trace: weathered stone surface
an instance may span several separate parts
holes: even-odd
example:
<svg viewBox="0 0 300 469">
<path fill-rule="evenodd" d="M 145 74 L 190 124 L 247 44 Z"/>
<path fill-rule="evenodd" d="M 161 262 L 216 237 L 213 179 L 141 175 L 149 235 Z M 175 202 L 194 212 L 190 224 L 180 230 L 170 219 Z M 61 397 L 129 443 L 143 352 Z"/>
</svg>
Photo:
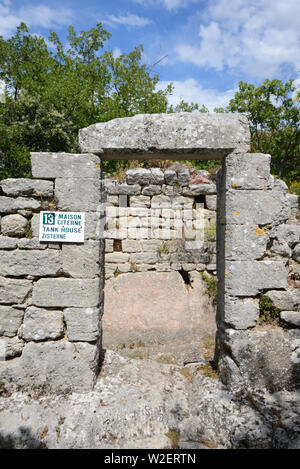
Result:
<svg viewBox="0 0 300 469">
<path fill-rule="evenodd" d="M 277 291 L 275 290 L 266 292 L 265 295 L 273 302 L 274 306 L 282 310 L 296 311 L 300 311 L 300 291 L 297 289 L 289 289 L 286 291 Z"/>
<path fill-rule="evenodd" d="M 129 253 L 133 253 L 141 251 L 141 242 L 137 240 L 124 239 L 122 242 L 122 248 L 123 252 Z"/>
<path fill-rule="evenodd" d="M 119 196 L 115 195 L 108 195 L 107 198 L 107 204 L 110 205 L 115 206 L 119 206 Z"/>
<path fill-rule="evenodd" d="M 215 195 L 207 195 L 205 196 L 205 200 L 206 208 L 209 210 L 216 210 L 217 208 L 217 196 Z"/>
<path fill-rule="evenodd" d="M 175 196 L 171 198 L 172 204 L 172 209 L 180 209 L 182 208 L 191 210 L 193 206 L 194 200 L 192 197 L 176 196 Z"/>
<path fill-rule="evenodd" d="M 15 308 L 8 305 L 6 306 L 0 306 L 0 336 L 12 337 L 16 335 L 19 328 L 21 326 L 24 314 L 24 310 L 19 308 Z"/>
<path fill-rule="evenodd" d="M 150 168 L 150 174 L 151 172 L 150 180 L 150 184 L 157 185 L 162 185 L 164 182 L 164 174 L 161 170 L 160 168 Z"/>
<path fill-rule="evenodd" d="M 41 208 L 41 202 L 40 200 L 23 197 L 13 198 L 12 197 L 0 196 L 0 213 L 14 213 L 18 211 L 19 210 L 37 210 Z"/>
<path fill-rule="evenodd" d="M 282 258 L 287 258 L 291 257 L 291 250 L 285 240 L 281 239 L 277 240 L 278 239 L 273 239 L 272 244 L 270 248 L 270 251 L 271 257 L 275 257 L 279 258 L 284 257 Z"/>
<path fill-rule="evenodd" d="M 218 335 L 218 349 L 222 351 L 227 350 L 226 355 L 230 352 L 230 356 L 234 361 L 237 366 L 237 371 L 240 375 L 239 379 L 241 388 L 247 385 L 253 388 L 263 388 L 275 392 L 284 389 L 293 389 L 297 386 L 291 356 L 292 351 L 289 340 L 282 329 L 249 331 L 237 331 L 230 329 L 226 333 Z M 219 367 L 220 375 L 223 381 L 230 386 L 231 382 L 226 382 L 226 374 L 228 376 L 226 368 L 220 362 Z"/>
<path fill-rule="evenodd" d="M 98 156 L 90 154 L 77 154 L 63 153 L 31 152 L 31 158 L 32 174 L 34 178 L 48 179 L 61 178 L 99 178 L 100 172 L 100 160 Z"/>
<path fill-rule="evenodd" d="M 105 242 L 105 253 L 112 253 L 114 250 L 114 240 L 110 239 L 106 239 Z"/>
<path fill-rule="evenodd" d="M 142 190 L 142 194 L 147 196 L 151 196 L 160 194 L 162 191 L 162 187 L 159 185 L 151 185 L 144 187 Z"/>
<path fill-rule="evenodd" d="M 215 327 L 215 313 L 208 297 L 205 293 L 205 289 L 200 276 L 197 272 L 192 284 L 194 288 L 187 288 L 180 274 L 174 272 L 137 272 L 121 275 L 106 282 L 105 291 L 105 297 L 111 300 L 105 302 L 103 320 L 102 318 L 104 346 L 121 343 L 122 342 L 140 340 L 145 342 L 165 343 L 177 337 L 180 343 L 181 338 L 186 338 L 190 341 L 202 334 L 204 327 L 206 333 L 214 333 Z"/>
<path fill-rule="evenodd" d="M 56 307 L 60 308 L 69 307 L 94 307 L 98 306 L 99 300 L 99 279 L 84 279 L 52 278 L 39 279 L 33 289 L 33 304 L 37 306 L 46 307 Z"/>
<path fill-rule="evenodd" d="M 266 225 L 271 224 L 274 226 L 284 222 L 290 217 L 290 206 L 284 194 L 282 194 L 274 190 L 263 191 L 247 190 L 231 190 L 226 193 L 226 211 L 221 206 L 220 221 L 223 224 L 247 224 Z"/>
<path fill-rule="evenodd" d="M 160 209 L 165 208 L 171 208 L 172 206 L 172 199 L 168 196 L 162 195 L 159 195 L 152 197 L 151 203 L 151 207 L 154 208 Z"/>
<path fill-rule="evenodd" d="M 62 264 L 64 273 L 74 278 L 94 278 L 99 275 L 99 263 L 100 249 L 99 242 L 90 240 L 85 242 L 85 244 L 81 245 L 71 245 L 63 244 L 62 249 Z"/>
<path fill-rule="evenodd" d="M 6 179 L 1 181 L 0 185 L 4 193 L 9 196 L 28 196 L 49 197 L 53 197 L 53 182 L 49 181 L 41 180 L 37 180 L 22 178 L 17 179 Z"/>
<path fill-rule="evenodd" d="M 158 257 L 157 253 L 149 252 L 144 252 L 140 253 L 136 253 L 131 255 L 130 258 L 130 262 L 138 264 L 152 264 L 157 262 L 158 258 Z"/>
<path fill-rule="evenodd" d="M 130 185 L 126 184 L 124 184 L 112 181 L 108 181 L 104 183 L 107 190 L 108 194 L 113 195 L 139 195 L 141 192 L 141 186 L 137 184 Z"/>
<path fill-rule="evenodd" d="M 204 195 L 211 194 L 216 194 L 216 186 L 213 184 L 199 184 L 195 185 L 191 185 L 183 189 L 183 195 L 190 196 Z"/>
<path fill-rule="evenodd" d="M 150 199 L 150 197 L 145 195 L 140 195 L 138 196 L 130 196 L 130 207 L 142 207 L 149 208 L 151 204 Z"/>
<path fill-rule="evenodd" d="M 26 229 L 27 223 L 27 219 L 24 217 L 18 214 L 13 214 L 15 215 L 8 215 L 2 218 L 1 223 L 1 230 L 3 235 L 6 236 L 17 237 L 24 234 Z"/>
<path fill-rule="evenodd" d="M 17 337 L 10 338 L 8 337 L 0 337 L 0 362 L 6 360 L 11 359 L 20 355 L 21 355 L 23 349 L 24 343 L 22 340 Z M 1 373 L 1 367 L 0 369 L 0 375 Z M 3 383 L 2 379 L 1 382 Z"/>
<path fill-rule="evenodd" d="M 256 226 L 252 225 L 230 225 L 226 231 L 224 228 L 225 244 L 225 259 L 240 260 L 260 259 L 265 254 L 268 238 L 267 231 Z"/>
<path fill-rule="evenodd" d="M 110 253 L 106 254 L 105 259 L 106 262 L 109 263 L 123 263 L 128 262 L 129 258 L 129 254 L 121 252 L 112 252 L 114 253 Z"/>
<path fill-rule="evenodd" d="M 288 286 L 287 281 L 287 271 L 284 264 L 279 261 L 226 261 L 225 284 L 225 288 L 227 293 L 233 296 L 254 296 L 266 289 L 285 288 Z"/>
<path fill-rule="evenodd" d="M 183 166 L 177 171 L 177 179 L 179 186 L 188 186 L 190 181 L 190 173 L 188 168 Z"/>
<path fill-rule="evenodd" d="M 127 171 L 126 174 L 126 183 L 130 185 L 138 184 L 142 186 L 149 185 L 150 181 L 151 174 L 149 170 L 144 168 L 138 168 L 136 169 L 132 169 Z"/>
<path fill-rule="evenodd" d="M 293 251 L 293 252 L 292 256 L 295 261 L 299 263 L 300 263 L 300 243 L 296 245 Z"/>
<path fill-rule="evenodd" d="M 99 179 L 93 178 L 84 178 L 84 184 L 80 178 L 57 178 L 55 184 L 55 189 L 58 200 L 58 209 L 62 210 L 79 211 L 96 211 L 99 209 L 100 201 L 100 183 Z"/>
<path fill-rule="evenodd" d="M 143 251 L 146 252 L 156 252 L 157 254 L 159 246 L 161 246 L 162 242 L 159 240 L 154 240 L 150 239 L 148 240 L 142 240 L 140 243 Z M 171 250 L 171 246 L 168 246 L 168 250 L 170 251 Z"/>
<path fill-rule="evenodd" d="M 33 306 L 26 309 L 24 318 L 24 322 L 21 328 L 20 335 L 25 341 L 35 341 L 37 342 L 50 339 L 53 340 L 62 337 L 64 332 L 63 315 L 61 311 L 56 311 L 37 308 Z"/>
<path fill-rule="evenodd" d="M 25 345 L 22 355 L 15 363 L 9 364 L 0 369 L 0 379 L 4 387 L 8 390 L 20 389 L 27 391 L 37 388 L 47 393 L 64 393 L 90 391 L 93 387 L 96 377 L 96 370 L 98 365 L 99 349 L 96 345 L 86 343 L 54 342 L 50 342 L 40 343 L 30 342 Z"/>
<path fill-rule="evenodd" d="M 272 232 L 272 236 L 273 236 L 280 240 L 281 239 L 285 241 L 289 244 L 290 248 L 296 246 L 294 245 L 300 242 L 300 224 L 284 224 L 279 226 Z"/>
<path fill-rule="evenodd" d="M 241 189 L 257 189 L 259 190 L 272 188 L 273 184 L 273 179 L 270 174 L 270 164 L 271 156 L 267 154 L 257 153 L 244 153 L 246 154 L 230 155 L 225 158 L 226 170 L 226 188 L 228 189 L 232 188 Z"/>
<path fill-rule="evenodd" d="M 0 265 L 0 275 L 7 276 L 23 276 L 27 275 L 38 276 L 50 276 L 58 274 L 62 268 L 60 253 L 59 251 L 49 250 L 19 250 L 15 251 L 3 251 L 1 255 L 2 261 Z"/>
<path fill-rule="evenodd" d="M 226 295 L 224 300 L 218 304 L 218 322 L 224 323 L 228 326 L 239 330 L 251 328 L 255 327 L 257 323 L 259 315 L 259 301 L 256 299 L 249 299 L 251 298 L 244 299 L 232 297 Z"/>
<path fill-rule="evenodd" d="M 164 177 L 167 185 L 173 185 L 175 182 L 178 183 L 177 175 L 176 171 L 170 169 L 166 169 L 166 171 L 164 173 Z"/>
<path fill-rule="evenodd" d="M 68 308 L 64 310 L 64 318 L 66 322 L 67 330 L 67 337 L 69 341 L 74 342 L 80 341 L 85 342 L 93 342 L 99 339 L 101 330 L 100 325 L 100 311 L 96 308 Z"/>
<path fill-rule="evenodd" d="M 224 155 L 230 153 L 230 149 L 242 152 L 249 150 L 250 135 L 246 116 L 242 114 L 213 114 L 191 113 L 176 113 L 172 114 L 145 114 L 127 118 L 115 119 L 108 122 L 95 124 L 79 131 L 79 142 L 82 151 L 100 153 L 104 159 L 113 158 L 120 159 L 120 152 L 123 158 L 136 159 L 135 153 L 147 153 L 154 156 L 163 152 L 165 159 L 170 159 L 170 154 L 175 153 L 174 159 L 178 159 L 178 153 L 184 153 L 196 159 L 206 158 L 219 156 L 220 160 Z"/>
<path fill-rule="evenodd" d="M 298 203 L 299 197 L 295 194 L 293 194 L 287 193 L 286 196 L 290 204 L 292 212 L 297 212 L 299 208 L 298 207 Z"/>
<path fill-rule="evenodd" d="M 162 194 L 169 196 L 181 195 L 183 191 L 184 187 L 183 186 L 175 185 L 174 186 L 168 185 L 163 185 L 162 188 Z"/>
<path fill-rule="evenodd" d="M 18 240 L 10 237 L 0 236 L 0 249 L 14 249 L 16 248 L 18 244 Z"/>
<path fill-rule="evenodd" d="M 293 327 L 300 327 L 300 312 L 298 311 L 283 311 L 280 313 L 280 317 L 284 322 Z"/>
<path fill-rule="evenodd" d="M 47 243 L 41 243 L 39 240 L 39 238 L 22 238 L 18 240 L 18 247 L 19 249 L 30 250 L 45 250 L 47 247 Z M 53 247 L 53 243 L 51 243 L 51 247 Z"/>
<path fill-rule="evenodd" d="M 28 280 L 11 279 L 0 277 L 0 303 L 5 304 L 21 304 L 25 299 L 30 291 L 32 287 L 32 282 Z"/>
</svg>

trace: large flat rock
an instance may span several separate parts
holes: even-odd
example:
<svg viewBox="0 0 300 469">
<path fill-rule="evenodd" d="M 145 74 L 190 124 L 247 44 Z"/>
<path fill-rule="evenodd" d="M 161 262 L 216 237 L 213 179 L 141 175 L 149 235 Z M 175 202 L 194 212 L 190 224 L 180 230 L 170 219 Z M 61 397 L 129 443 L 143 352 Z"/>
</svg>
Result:
<svg viewBox="0 0 300 469">
<path fill-rule="evenodd" d="M 82 152 L 89 152 L 102 155 L 101 159 L 136 159 L 136 154 L 147 154 L 147 158 L 154 158 L 159 154 L 161 159 L 165 153 L 166 159 L 171 159 L 174 154 L 174 159 L 178 159 L 178 153 L 183 153 L 190 158 L 199 159 L 220 159 L 233 151 L 248 152 L 250 143 L 250 136 L 247 117 L 243 114 L 213 114 L 191 113 L 175 113 L 173 114 L 143 114 L 125 118 L 118 118 L 105 123 L 97 123 L 79 131 L 79 141 Z"/>
<path fill-rule="evenodd" d="M 123 274 L 108 280 L 105 287 L 105 300 L 104 313 L 102 321 L 104 346 L 110 346 L 129 341 L 135 342 L 140 340 L 146 343 L 180 343 L 184 341 L 190 342 L 196 339 L 215 332 L 215 311 L 207 295 L 199 273 L 192 274 L 192 287 L 186 285 L 179 273 L 175 272 L 139 272 Z"/>
</svg>

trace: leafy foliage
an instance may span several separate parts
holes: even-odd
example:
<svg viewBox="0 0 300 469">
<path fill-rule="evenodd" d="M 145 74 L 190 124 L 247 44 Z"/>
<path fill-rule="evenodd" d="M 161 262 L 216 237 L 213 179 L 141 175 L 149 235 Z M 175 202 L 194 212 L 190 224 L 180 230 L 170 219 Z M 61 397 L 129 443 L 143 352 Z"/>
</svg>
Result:
<svg viewBox="0 0 300 469">
<path fill-rule="evenodd" d="M 133 116 L 138 113 L 159 113 L 168 111 L 167 97 L 172 91 L 172 87 L 157 91 L 158 75 L 152 74 L 142 62 L 142 46 L 135 48 L 132 52 L 115 57 L 112 52 L 104 49 L 106 42 L 110 37 L 109 33 L 103 29 L 101 23 L 88 31 L 77 34 L 72 26 L 68 29 L 67 45 L 63 44 L 55 32 L 51 30 L 48 46 L 44 38 L 30 34 L 27 26 L 21 22 L 15 35 L 5 41 L 0 35 L 0 80 L 4 80 L 6 87 L 5 103 L 0 103 L 0 178 L 30 176 L 30 164 L 29 151 L 78 151 L 78 130 L 96 122 L 104 122 L 117 117 Z"/>
</svg>

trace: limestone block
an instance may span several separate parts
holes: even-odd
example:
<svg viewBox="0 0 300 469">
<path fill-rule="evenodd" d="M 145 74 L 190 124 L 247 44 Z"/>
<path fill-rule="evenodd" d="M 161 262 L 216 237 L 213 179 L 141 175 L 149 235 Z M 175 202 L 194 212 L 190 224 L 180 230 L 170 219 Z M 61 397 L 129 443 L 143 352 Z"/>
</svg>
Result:
<svg viewBox="0 0 300 469">
<path fill-rule="evenodd" d="M 33 303 L 35 306 L 48 307 L 56 307 L 60 308 L 69 307 L 96 307 L 99 303 L 99 295 L 100 283 L 99 279 L 80 279 L 58 278 L 45 278 L 40 280 L 34 285 L 33 292 Z"/>
<path fill-rule="evenodd" d="M 109 195 L 107 198 L 107 204 L 110 205 L 115 206 L 119 206 L 119 196 L 117 195 Z"/>
<path fill-rule="evenodd" d="M 151 185 L 144 187 L 142 190 L 142 194 L 146 196 L 151 196 L 161 194 L 162 190 L 161 186 L 159 185 Z"/>
<path fill-rule="evenodd" d="M 260 259 L 264 254 L 266 250 L 268 239 L 267 231 L 256 226 L 252 225 L 230 225 L 226 231 L 224 228 L 225 234 L 225 259 L 239 260 Z"/>
<path fill-rule="evenodd" d="M 38 238 L 20 238 L 18 242 L 18 247 L 19 249 L 30 250 L 45 250 L 47 247 L 47 243 L 41 243 Z M 50 247 L 53 248 L 53 245 L 57 243 L 48 243 L 52 246 Z"/>
<path fill-rule="evenodd" d="M 66 322 L 67 330 L 67 337 L 70 342 L 94 342 L 98 340 L 100 336 L 100 311 L 96 308 L 68 308 L 64 310 L 64 318 Z"/>
<path fill-rule="evenodd" d="M 231 190 L 226 193 L 226 209 L 221 207 L 220 220 L 221 224 L 240 224 L 244 225 L 249 224 L 262 225 L 266 225 L 270 224 L 274 226 L 284 222 L 290 217 L 290 206 L 284 194 L 282 194 L 275 190 L 258 191 L 252 190 Z"/>
<path fill-rule="evenodd" d="M 161 241 L 160 240 L 150 239 L 148 240 L 142 240 L 140 243 L 143 251 L 146 252 L 157 252 L 160 245 L 161 245 Z"/>
<path fill-rule="evenodd" d="M 0 196 L 0 213 L 14 213 L 18 211 L 19 210 L 37 210 L 41 208 L 41 201 L 37 199 L 33 199 L 24 197 L 13 198 L 4 196 Z"/>
<path fill-rule="evenodd" d="M 280 318 L 291 327 L 300 327 L 300 312 L 298 311 L 282 311 L 280 314 Z"/>
<path fill-rule="evenodd" d="M 32 286 L 32 282 L 28 280 L 14 279 L 0 277 L 0 303 L 5 304 L 21 304 L 25 299 L 31 290 Z"/>
<path fill-rule="evenodd" d="M 296 245 L 293 251 L 292 257 L 296 262 L 300 263 L 300 243 Z"/>
<path fill-rule="evenodd" d="M 96 379 L 96 372 L 99 360 L 99 346 L 86 343 L 55 342 L 49 341 L 40 343 L 30 342 L 25 345 L 22 355 L 17 361 L 4 369 L 0 371 L 0 378 L 6 389 L 11 391 L 22 388 L 23 391 L 31 391 L 36 386 L 44 392 L 54 394 L 91 391 Z"/>
<path fill-rule="evenodd" d="M 299 375 L 295 369 L 292 360 L 292 352 L 291 343 L 288 337 L 282 329 L 249 331 L 235 331 L 230 329 L 222 336 L 222 344 L 226 355 L 230 354 L 236 365 L 243 381 L 243 386 L 247 386 L 258 389 L 267 389 L 272 392 L 284 390 L 291 390 L 299 386 Z M 221 378 L 226 374 L 225 370 L 219 369 Z"/>
<path fill-rule="evenodd" d="M 14 214 L 16 215 L 8 215 L 4 217 L 2 217 L 1 222 L 1 230 L 3 235 L 6 236 L 17 237 L 24 234 L 26 229 L 27 223 L 27 219 L 19 214 Z"/>
<path fill-rule="evenodd" d="M 27 341 L 35 341 L 37 342 L 50 339 L 54 340 L 62 337 L 64 332 L 63 315 L 61 311 L 57 311 L 42 309 L 32 306 L 28 308 L 27 307 L 24 318 L 24 322 L 21 328 L 20 337 Z"/>
<path fill-rule="evenodd" d="M 48 179 L 61 178 L 100 178 L 100 160 L 98 156 L 91 154 L 79 154 L 61 153 L 31 152 L 31 158 L 32 174 L 34 178 Z"/>
<path fill-rule="evenodd" d="M 134 263 L 135 264 L 152 264 L 157 262 L 158 258 L 158 257 L 157 253 L 149 252 L 143 252 L 139 253 L 131 254 L 130 258 L 130 262 Z"/>
<path fill-rule="evenodd" d="M 62 265 L 59 251 L 51 250 L 19 250 L 15 251 L 3 251 L 1 255 L 0 275 L 7 276 L 23 276 L 27 275 L 36 276 L 48 276 L 57 275 L 61 270 Z"/>
<path fill-rule="evenodd" d="M 279 226 L 271 234 L 272 238 L 273 236 L 277 238 L 278 240 L 282 239 L 288 243 L 290 247 L 294 247 L 296 244 L 300 242 L 300 224 L 283 224 Z"/>
<path fill-rule="evenodd" d="M 226 261 L 225 274 L 225 289 L 228 294 L 234 296 L 254 296 L 266 289 L 287 288 L 287 271 L 283 262 L 277 261 Z"/>
<path fill-rule="evenodd" d="M 137 184 L 131 185 L 114 182 L 108 181 L 105 185 L 109 195 L 137 195 L 141 194 L 141 186 Z"/>
<path fill-rule="evenodd" d="M 112 253 L 114 250 L 114 241 L 111 239 L 106 239 L 105 242 L 105 253 Z"/>
<path fill-rule="evenodd" d="M 225 295 L 225 299 L 218 303 L 218 321 L 224 323 L 228 326 L 239 330 L 251 328 L 255 327 L 257 323 L 259 316 L 259 303 L 258 299 L 252 299 L 248 298 L 244 299 L 240 298 L 232 297 Z"/>
<path fill-rule="evenodd" d="M 17 337 L 10 338 L 8 337 L 1 337 L 0 340 L 0 362 L 6 360 L 11 359 L 20 355 L 21 355 L 24 345 L 23 341 Z M 1 378 L 1 382 L 3 383 L 3 381 Z"/>
<path fill-rule="evenodd" d="M 181 167 L 177 172 L 177 179 L 179 186 L 188 186 L 190 181 L 190 174 L 189 169 L 185 167 Z"/>
<path fill-rule="evenodd" d="M 18 244 L 18 240 L 13 238 L 4 236 L 0 236 L 0 249 L 14 249 L 16 248 Z"/>
<path fill-rule="evenodd" d="M 299 289 L 289 289 L 286 291 L 278 291 L 274 290 L 264 293 L 273 303 L 275 307 L 279 308 L 281 310 L 300 311 L 300 293 Z"/>
<path fill-rule="evenodd" d="M 63 244 L 62 249 L 62 261 L 63 269 L 64 273 L 74 278 L 94 278 L 99 275 L 100 247 L 98 241 L 94 241 L 90 240 L 81 245 Z"/>
<path fill-rule="evenodd" d="M 55 189 L 58 200 L 58 210 L 81 211 L 95 211 L 99 210 L 100 202 L 100 183 L 99 179 L 93 178 L 85 178 L 84 181 L 80 178 L 69 178 L 67 179 L 57 178 L 55 182 Z"/>
<path fill-rule="evenodd" d="M 151 174 L 149 170 L 144 168 L 138 168 L 136 169 L 132 169 L 127 171 L 126 174 L 126 183 L 130 185 L 138 184 L 142 186 L 147 186 L 150 182 Z"/>
<path fill-rule="evenodd" d="M 178 161 L 178 153 L 183 152 L 187 155 L 194 155 L 195 159 L 200 160 L 203 154 L 205 158 L 213 156 L 221 158 L 229 153 L 231 148 L 240 152 L 249 151 L 250 135 L 247 118 L 244 114 L 213 114 L 191 113 L 176 113 L 172 114 L 144 114 L 126 118 L 117 118 L 108 122 L 95 124 L 79 131 L 79 141 L 82 152 L 89 152 L 102 153 L 105 159 L 110 158 L 120 159 L 121 157 L 118 153 L 122 153 L 122 157 L 131 155 L 131 159 L 136 158 L 136 153 L 142 153 L 157 154 L 162 153 L 170 160 L 168 153 L 175 153 Z"/>
<path fill-rule="evenodd" d="M 216 186 L 213 184 L 199 184 L 195 185 L 191 185 L 183 189 L 183 195 L 192 196 L 204 195 L 208 195 L 208 194 L 212 195 L 216 194 Z"/>
<path fill-rule="evenodd" d="M 150 184 L 157 185 L 162 185 L 164 182 L 164 174 L 161 170 L 160 168 L 150 168 Z"/>
<path fill-rule="evenodd" d="M 164 174 L 165 181 L 167 185 L 173 185 L 174 183 L 178 183 L 177 174 L 174 170 L 166 169 L 165 173 Z"/>
<path fill-rule="evenodd" d="M 124 239 L 122 242 L 122 251 L 127 253 L 131 253 L 140 252 L 141 250 L 141 246 L 140 241 L 131 239 Z"/>
<path fill-rule="evenodd" d="M 215 195 L 207 195 L 205 196 L 205 200 L 206 208 L 209 210 L 216 210 L 217 208 L 217 196 Z"/>
<path fill-rule="evenodd" d="M 171 208 L 172 206 L 172 200 L 170 197 L 163 195 L 156 195 L 158 196 L 153 196 L 151 202 L 151 208 L 161 208 L 159 209 L 167 208 Z"/>
<path fill-rule="evenodd" d="M 44 197 L 53 197 L 53 181 L 37 180 L 22 178 L 18 179 L 6 179 L 1 181 L 0 185 L 4 193 L 9 196 L 35 196 L 43 198 Z"/>
<path fill-rule="evenodd" d="M 130 196 L 130 207 L 141 207 L 150 208 L 150 196 L 140 195 L 138 196 Z"/>
<path fill-rule="evenodd" d="M 194 201 L 194 199 L 193 197 L 175 196 L 172 199 L 171 197 L 172 203 L 172 209 L 176 209 L 175 210 L 183 208 L 188 209 L 192 209 Z"/>
<path fill-rule="evenodd" d="M 288 244 L 285 240 L 281 239 L 277 240 L 278 239 L 273 239 L 272 244 L 270 248 L 270 253 L 271 257 L 281 258 L 279 257 L 287 258 L 291 257 L 291 252 L 292 252 L 288 245 Z"/>
<path fill-rule="evenodd" d="M 228 189 L 232 188 L 241 189 L 270 189 L 273 185 L 273 179 L 270 174 L 270 164 L 271 156 L 267 154 L 257 153 L 244 153 L 246 154 L 228 155 L 225 160 L 226 168 L 226 188 Z"/>
<path fill-rule="evenodd" d="M 24 314 L 24 310 L 19 308 L 12 307 L 7 305 L 8 306 L 0 306 L 0 336 L 12 337 L 16 335 L 18 330 L 22 323 Z"/>
<path fill-rule="evenodd" d="M 286 196 L 290 204 L 291 208 L 291 209 L 293 213 L 298 211 L 298 203 L 299 197 L 295 194 L 293 194 L 287 193 Z"/>
<path fill-rule="evenodd" d="M 105 257 L 105 262 L 108 263 L 116 263 L 116 264 L 128 262 L 129 258 L 129 254 L 121 252 L 114 252 L 112 253 L 108 253 Z"/>
<path fill-rule="evenodd" d="M 167 196 L 171 196 L 180 195 L 183 193 L 183 189 L 185 189 L 181 186 L 177 185 L 170 186 L 172 185 L 163 185 L 162 188 L 162 193 Z"/>
</svg>

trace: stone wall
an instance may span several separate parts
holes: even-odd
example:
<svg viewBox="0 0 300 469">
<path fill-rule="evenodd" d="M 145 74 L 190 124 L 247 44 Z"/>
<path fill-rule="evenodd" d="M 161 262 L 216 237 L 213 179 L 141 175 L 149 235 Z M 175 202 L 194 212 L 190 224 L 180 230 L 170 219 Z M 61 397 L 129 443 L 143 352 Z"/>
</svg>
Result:
<svg viewBox="0 0 300 469">
<path fill-rule="evenodd" d="M 218 193 L 217 224 L 218 228 L 217 239 L 218 304 L 217 321 L 218 326 L 216 359 L 223 382 L 232 388 L 259 387 L 267 388 L 272 391 L 298 388 L 300 383 L 300 331 L 299 327 L 300 313 L 300 272 L 299 257 L 300 227 L 298 205 L 298 197 L 287 193 L 287 186 L 283 181 L 274 179 L 270 174 L 270 156 L 262 154 L 242 154 L 228 156 L 223 162 L 223 166 L 217 177 Z M 261 324 L 259 305 L 263 296 L 272 300 L 275 307 L 279 308 L 280 316 L 277 323 Z"/>
<path fill-rule="evenodd" d="M 104 180 L 106 210 L 105 229 L 104 233 L 105 241 L 105 267 L 106 279 L 125 273 L 134 272 L 156 271 L 160 272 L 179 271 L 216 272 L 216 185 L 207 171 L 196 171 L 191 175 L 187 166 L 177 164 L 163 171 L 159 168 L 145 169 L 135 169 L 127 171 L 125 184 L 110 180 Z"/>
<path fill-rule="evenodd" d="M 96 375 L 100 353 L 103 276 L 103 241 L 99 241 L 97 225 L 100 196 L 100 161 L 96 155 L 78 154 L 32 153 L 32 169 L 33 179 L 9 179 L 1 181 L 0 211 L 1 219 L 0 252 L 1 257 L 0 272 L 0 382 L 2 391 L 38 389 L 57 392 L 73 391 L 92 388 Z M 53 211 L 82 211 L 86 213 L 85 243 L 81 245 L 39 242 L 39 214 L 40 210 Z"/>
</svg>

